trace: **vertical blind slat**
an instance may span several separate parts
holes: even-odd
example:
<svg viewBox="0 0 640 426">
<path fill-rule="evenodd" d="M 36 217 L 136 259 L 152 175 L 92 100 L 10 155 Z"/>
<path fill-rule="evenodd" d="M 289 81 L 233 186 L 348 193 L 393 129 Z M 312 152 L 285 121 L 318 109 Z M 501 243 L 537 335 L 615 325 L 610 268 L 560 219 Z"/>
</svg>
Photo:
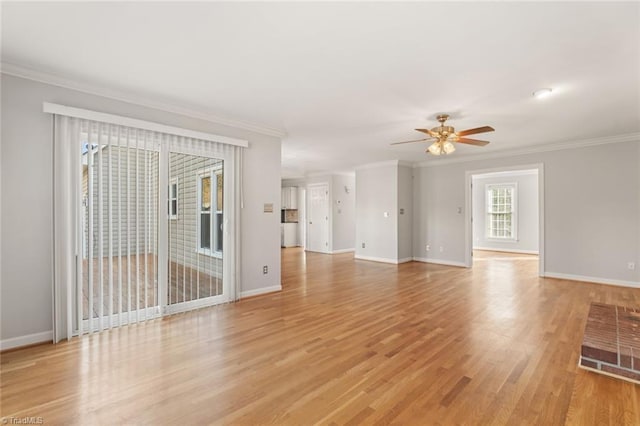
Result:
<svg viewBox="0 0 640 426">
<path fill-rule="evenodd" d="M 108 243 L 108 281 L 109 287 L 108 298 L 108 313 L 109 317 L 108 324 L 109 328 L 113 327 L 113 323 L 112 319 L 113 315 L 113 235 L 113 225 L 114 221 L 113 216 L 113 180 L 112 176 L 113 170 L 113 154 L 111 140 L 111 126 L 109 125 L 107 133 L 108 163 Z"/>
<path fill-rule="evenodd" d="M 76 295 L 76 325 L 79 336 L 83 334 L 83 275 L 84 249 L 84 236 L 83 232 L 78 232 L 76 240 L 77 247 L 76 252 L 77 256 L 76 261 L 76 281 L 75 285 Z M 77 216 L 77 229 L 84 229 L 83 201 L 83 196 L 82 179 L 77 179 L 75 191 L 79 201 L 76 206 Z M 77 172 L 81 178 L 83 175 L 83 161 L 82 146 L 75 150 L 78 158 L 78 168 Z"/>
<path fill-rule="evenodd" d="M 135 185 L 135 234 L 136 256 L 136 310 L 135 321 L 138 322 L 140 318 L 139 312 L 140 308 L 140 248 L 139 243 L 140 239 L 139 234 L 139 201 L 140 179 L 139 156 L 139 130 L 136 129 L 135 134 L 135 154 L 136 152 L 135 166 L 136 170 L 135 175 L 136 180 Z"/>
<path fill-rule="evenodd" d="M 98 248 L 98 281 L 99 289 L 98 294 L 99 298 L 98 315 L 98 329 L 102 332 L 104 315 L 103 308 L 104 279 L 103 258 L 104 254 L 103 249 L 104 218 L 103 209 L 103 195 L 104 191 L 103 184 L 102 133 L 102 124 L 98 124 L 96 139 L 97 139 L 97 151 L 98 159 L 97 176 L 98 218 L 98 236 L 97 240 Z"/>
<path fill-rule="evenodd" d="M 121 155 L 122 151 L 121 138 L 121 132 L 119 128 L 116 129 L 117 135 L 117 144 L 118 148 L 117 153 L 118 174 L 117 183 L 117 207 L 116 211 L 118 212 L 117 231 L 118 239 L 117 237 L 118 265 L 118 325 L 122 325 L 123 321 L 123 317 L 122 312 L 123 306 L 122 302 L 123 294 L 122 253 L 122 182 L 122 166 Z"/>
<path fill-rule="evenodd" d="M 126 224 L 127 232 L 126 236 L 127 246 L 127 324 L 131 323 L 131 268 L 131 205 L 132 195 L 130 169 L 131 165 L 130 134 L 130 129 L 127 129 L 127 140 L 126 145 L 127 159 L 126 178 L 127 186 L 126 190 L 127 198 L 126 208 L 127 216 Z"/>
<path fill-rule="evenodd" d="M 91 138 L 91 132 L 89 127 L 87 139 L 87 158 L 88 166 L 87 175 L 88 197 L 87 201 L 88 205 L 88 217 L 87 236 L 88 234 L 87 261 L 88 291 L 89 294 L 87 314 L 88 318 L 88 329 L 89 333 L 93 333 L 93 247 L 93 150 Z"/>
</svg>

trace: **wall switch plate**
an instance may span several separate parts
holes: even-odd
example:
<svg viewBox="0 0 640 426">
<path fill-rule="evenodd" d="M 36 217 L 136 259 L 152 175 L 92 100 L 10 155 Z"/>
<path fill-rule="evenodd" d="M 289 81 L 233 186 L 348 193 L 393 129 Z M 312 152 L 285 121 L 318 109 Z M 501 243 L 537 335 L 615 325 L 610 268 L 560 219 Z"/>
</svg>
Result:
<svg viewBox="0 0 640 426">
<path fill-rule="evenodd" d="M 635 262 L 629 262 L 628 265 L 628 269 L 631 270 L 635 270 Z"/>
<path fill-rule="evenodd" d="M 389 212 L 384 212 L 383 215 L 383 217 L 388 218 L 389 216 Z"/>
<path fill-rule="evenodd" d="M 441 245 L 439 249 L 442 254 L 444 251 L 444 247 L 442 246 Z"/>
<path fill-rule="evenodd" d="M 428 243 L 426 246 L 426 251 L 430 251 L 430 246 Z"/>
<path fill-rule="evenodd" d="M 268 274 L 268 266 L 266 265 L 264 266 L 263 267 L 263 274 Z"/>
</svg>

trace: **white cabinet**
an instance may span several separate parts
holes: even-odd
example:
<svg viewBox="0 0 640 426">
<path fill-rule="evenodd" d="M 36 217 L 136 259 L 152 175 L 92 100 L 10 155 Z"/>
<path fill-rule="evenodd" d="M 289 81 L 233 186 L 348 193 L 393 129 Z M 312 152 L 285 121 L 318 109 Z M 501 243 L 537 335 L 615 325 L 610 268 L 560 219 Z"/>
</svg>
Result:
<svg viewBox="0 0 640 426">
<path fill-rule="evenodd" d="M 297 233 L 298 223 L 282 223 L 283 229 L 283 238 L 282 247 L 293 247 L 297 246 Z"/>
<path fill-rule="evenodd" d="M 298 204 L 297 200 L 298 196 L 298 187 L 286 187 L 282 189 L 282 197 L 281 201 L 282 205 L 282 209 L 298 209 Z"/>
</svg>

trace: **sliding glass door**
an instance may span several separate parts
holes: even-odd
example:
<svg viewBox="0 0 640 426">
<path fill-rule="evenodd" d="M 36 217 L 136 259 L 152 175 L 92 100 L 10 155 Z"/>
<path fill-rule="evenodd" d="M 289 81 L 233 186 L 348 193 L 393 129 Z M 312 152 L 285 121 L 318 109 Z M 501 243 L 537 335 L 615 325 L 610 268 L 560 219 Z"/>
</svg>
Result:
<svg viewBox="0 0 640 426">
<path fill-rule="evenodd" d="M 81 143 L 77 152 L 80 178 L 76 180 L 78 194 L 77 215 L 81 228 L 77 234 L 76 248 L 81 254 L 76 263 L 76 275 L 79 279 L 74 291 L 74 329 L 80 334 L 142 321 L 169 313 L 177 312 L 228 301 L 229 295 L 223 282 L 225 219 L 224 160 L 170 151 L 171 144 L 188 143 L 183 139 L 167 139 L 156 133 L 85 121 L 80 137 Z"/>
</svg>

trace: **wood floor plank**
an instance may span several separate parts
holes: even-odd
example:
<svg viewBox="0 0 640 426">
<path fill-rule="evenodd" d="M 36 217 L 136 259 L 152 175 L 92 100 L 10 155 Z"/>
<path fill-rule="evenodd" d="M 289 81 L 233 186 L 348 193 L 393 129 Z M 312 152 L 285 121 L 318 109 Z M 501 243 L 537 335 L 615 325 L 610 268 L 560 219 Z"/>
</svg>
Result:
<svg viewBox="0 0 640 426">
<path fill-rule="evenodd" d="M 0 417 L 42 416 L 46 424 L 442 424 L 640 425 L 640 386 L 581 370 L 577 366 L 582 336 L 590 302 L 640 306 L 640 290 L 538 277 L 536 256 L 476 252 L 472 269 L 413 262 L 397 265 L 354 260 L 352 254 L 326 255 L 282 249 L 283 291 L 95 334 L 56 345 L 43 345 L 2 353 L 0 363 Z"/>
</svg>

